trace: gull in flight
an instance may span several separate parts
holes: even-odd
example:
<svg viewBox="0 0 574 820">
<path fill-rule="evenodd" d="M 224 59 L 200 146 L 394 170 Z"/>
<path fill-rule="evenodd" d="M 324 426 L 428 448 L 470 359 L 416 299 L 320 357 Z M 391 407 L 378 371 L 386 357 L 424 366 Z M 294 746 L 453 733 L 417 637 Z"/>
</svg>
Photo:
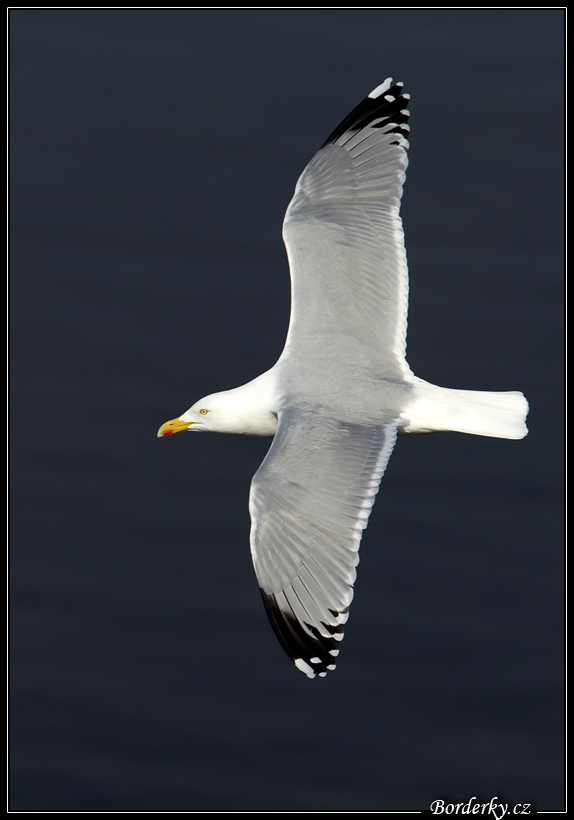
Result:
<svg viewBox="0 0 574 820">
<path fill-rule="evenodd" d="M 406 361 L 408 269 L 399 209 L 407 165 L 409 101 L 402 84 L 389 78 L 372 91 L 336 128 L 303 171 L 284 218 L 283 236 L 289 258 L 292 292 L 290 323 L 284 350 L 274 367 L 245 385 L 202 398 L 179 417 L 160 426 L 159 438 L 181 431 L 208 431 L 274 437 L 267 455 L 251 482 L 250 501 L 252 558 L 267 614 L 281 645 L 296 667 L 311 679 L 335 668 L 353 594 L 360 541 L 398 433 L 450 431 L 512 439 L 525 437 L 528 403 L 521 392 L 487 392 L 440 388 L 415 376 Z"/>
</svg>

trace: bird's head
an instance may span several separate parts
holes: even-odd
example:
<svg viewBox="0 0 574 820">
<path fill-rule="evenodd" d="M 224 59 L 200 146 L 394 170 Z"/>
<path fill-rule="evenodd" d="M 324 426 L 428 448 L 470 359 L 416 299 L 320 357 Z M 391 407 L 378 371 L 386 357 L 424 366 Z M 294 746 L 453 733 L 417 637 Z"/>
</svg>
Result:
<svg viewBox="0 0 574 820">
<path fill-rule="evenodd" d="M 274 435 L 277 429 L 277 414 L 275 410 L 275 400 L 272 388 L 275 382 L 266 373 L 251 382 L 238 388 L 209 395 L 200 400 L 178 418 L 168 421 L 159 428 L 157 437 L 163 437 L 185 430 L 202 432 L 206 431 L 233 434 L 247 434 L 259 436 Z"/>
<path fill-rule="evenodd" d="M 179 417 L 168 421 L 161 425 L 156 436 L 161 437 L 170 436 L 175 433 L 187 430 L 199 432 L 214 429 L 211 423 L 210 412 L 214 409 L 209 406 L 208 401 L 204 399 L 194 405 Z"/>
</svg>

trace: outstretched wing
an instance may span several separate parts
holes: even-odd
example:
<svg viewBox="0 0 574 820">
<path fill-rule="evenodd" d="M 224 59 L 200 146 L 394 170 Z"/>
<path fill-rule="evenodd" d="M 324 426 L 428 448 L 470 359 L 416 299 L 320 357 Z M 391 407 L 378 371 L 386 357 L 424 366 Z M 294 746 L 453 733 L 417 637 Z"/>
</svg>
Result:
<svg viewBox="0 0 574 820">
<path fill-rule="evenodd" d="M 322 676 L 335 666 L 353 592 L 360 540 L 396 437 L 396 426 L 393 421 L 377 426 L 362 426 L 307 412 L 288 410 L 280 413 L 278 430 L 267 456 L 252 480 L 250 498 L 252 558 L 268 616 L 282 646 L 298 668 L 310 677 Z"/>
<path fill-rule="evenodd" d="M 308 349 L 312 337 L 314 350 L 325 349 L 332 339 L 345 335 L 354 348 L 353 355 L 375 366 L 383 376 L 402 378 L 411 372 L 405 360 L 408 295 L 408 271 L 399 208 L 408 160 L 408 95 L 403 93 L 403 85 L 388 79 L 378 87 L 344 119 L 307 166 L 300 178 L 285 217 L 283 235 L 289 259 L 292 284 L 291 320 L 284 354 Z"/>
</svg>

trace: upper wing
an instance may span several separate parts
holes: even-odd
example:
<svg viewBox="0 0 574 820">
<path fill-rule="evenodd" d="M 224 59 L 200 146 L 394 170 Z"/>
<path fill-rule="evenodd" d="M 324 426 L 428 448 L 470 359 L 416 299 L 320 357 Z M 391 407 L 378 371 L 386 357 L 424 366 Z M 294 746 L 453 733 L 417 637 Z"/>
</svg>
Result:
<svg viewBox="0 0 574 820">
<path fill-rule="evenodd" d="M 393 421 L 377 426 L 352 424 L 312 413 L 289 410 L 280 413 L 278 430 L 268 454 L 252 481 L 250 499 L 252 557 L 267 612 L 280 643 L 299 669 L 309 676 L 323 675 L 335 665 L 353 593 L 359 545 L 383 474 L 396 439 L 396 426 Z"/>
<path fill-rule="evenodd" d="M 402 84 L 388 79 L 357 106 L 331 135 L 303 172 L 285 216 L 283 235 L 289 258 L 292 284 L 291 316 L 285 354 L 307 349 L 312 339 L 314 351 L 336 344 L 337 338 L 346 337 L 346 353 L 375 365 L 384 375 L 401 378 L 410 373 L 405 357 L 408 296 L 408 271 L 399 208 L 408 160 L 408 95 L 404 94 Z"/>
</svg>

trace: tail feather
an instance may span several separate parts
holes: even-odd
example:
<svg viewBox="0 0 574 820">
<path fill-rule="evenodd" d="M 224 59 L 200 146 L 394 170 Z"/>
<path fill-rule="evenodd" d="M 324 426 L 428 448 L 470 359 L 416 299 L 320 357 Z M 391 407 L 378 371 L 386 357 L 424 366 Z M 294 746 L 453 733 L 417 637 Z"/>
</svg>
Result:
<svg viewBox="0 0 574 820">
<path fill-rule="evenodd" d="M 404 432 L 413 432 L 456 431 L 470 434 L 519 440 L 528 434 L 526 423 L 529 406 L 522 392 L 493 392 L 462 390 L 438 387 L 418 379 L 408 424 L 403 428 Z"/>
</svg>

